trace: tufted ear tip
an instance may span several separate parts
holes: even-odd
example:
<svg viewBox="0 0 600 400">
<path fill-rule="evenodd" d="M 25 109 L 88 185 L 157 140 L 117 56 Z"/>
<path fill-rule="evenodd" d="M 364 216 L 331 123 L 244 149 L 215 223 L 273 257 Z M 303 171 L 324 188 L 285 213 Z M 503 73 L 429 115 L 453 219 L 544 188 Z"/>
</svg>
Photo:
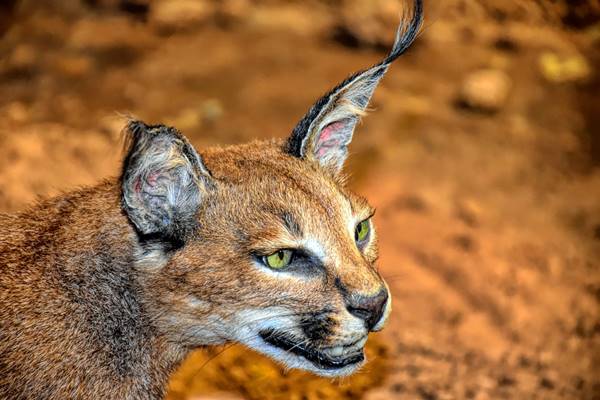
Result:
<svg viewBox="0 0 600 400">
<path fill-rule="evenodd" d="M 284 147 L 284 151 L 296 157 L 316 162 L 326 169 L 338 175 L 342 168 L 348 153 L 347 148 L 352 139 L 355 126 L 364 114 L 375 89 L 391 63 L 407 50 L 416 38 L 423 20 L 423 9 L 422 0 L 414 0 L 412 11 L 403 15 L 401 22 L 396 33 L 396 38 L 392 49 L 386 58 L 369 69 L 355 73 L 318 100 L 296 126 Z"/>
</svg>

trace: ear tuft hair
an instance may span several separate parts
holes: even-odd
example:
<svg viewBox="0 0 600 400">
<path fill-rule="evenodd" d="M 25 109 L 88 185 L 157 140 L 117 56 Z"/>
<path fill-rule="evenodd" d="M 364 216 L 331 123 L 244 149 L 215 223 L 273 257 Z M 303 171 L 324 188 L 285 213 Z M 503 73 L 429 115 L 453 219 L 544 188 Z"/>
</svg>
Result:
<svg viewBox="0 0 600 400">
<path fill-rule="evenodd" d="M 121 179 L 123 208 L 142 239 L 157 239 L 180 246 L 192 234 L 196 226 L 196 215 L 210 179 L 210 174 L 204 165 L 200 156 L 186 138 L 176 129 L 162 125 L 148 125 L 138 120 L 131 120 L 124 129 L 126 152 Z"/>
<path fill-rule="evenodd" d="M 423 9 L 422 0 L 414 0 L 410 18 L 404 12 L 400 23 L 392 50 L 384 60 L 369 69 L 355 73 L 318 100 L 296 126 L 284 147 L 284 151 L 297 157 L 316 161 L 323 167 L 335 174 L 339 173 L 347 156 L 347 148 L 352 138 L 355 126 L 365 111 L 376 87 L 391 63 L 406 51 L 415 40 L 420 29 L 423 19 Z"/>
</svg>

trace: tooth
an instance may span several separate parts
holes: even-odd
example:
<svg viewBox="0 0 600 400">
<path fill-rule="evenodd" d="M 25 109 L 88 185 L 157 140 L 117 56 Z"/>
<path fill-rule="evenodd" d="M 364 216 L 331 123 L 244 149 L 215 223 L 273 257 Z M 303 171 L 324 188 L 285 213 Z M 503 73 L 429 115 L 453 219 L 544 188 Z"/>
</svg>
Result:
<svg viewBox="0 0 600 400">
<path fill-rule="evenodd" d="M 337 346 L 332 348 L 329 350 L 330 355 L 337 357 L 342 355 L 344 350 L 342 346 Z"/>
</svg>

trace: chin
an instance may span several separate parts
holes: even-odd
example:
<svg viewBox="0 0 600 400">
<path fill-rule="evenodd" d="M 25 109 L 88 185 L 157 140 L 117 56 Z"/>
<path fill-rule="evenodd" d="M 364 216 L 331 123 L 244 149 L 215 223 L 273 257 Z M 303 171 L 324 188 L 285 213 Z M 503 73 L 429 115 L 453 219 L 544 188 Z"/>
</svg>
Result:
<svg viewBox="0 0 600 400">
<path fill-rule="evenodd" d="M 249 339 L 241 341 L 247 346 L 279 362 L 289 369 L 298 369 L 308 371 L 323 377 L 343 377 L 353 374 L 365 364 L 366 358 L 364 352 L 364 346 L 367 339 L 366 335 L 353 343 L 325 348 L 318 348 L 305 339 L 298 339 L 283 332 L 268 329 L 261 331 Z"/>
</svg>

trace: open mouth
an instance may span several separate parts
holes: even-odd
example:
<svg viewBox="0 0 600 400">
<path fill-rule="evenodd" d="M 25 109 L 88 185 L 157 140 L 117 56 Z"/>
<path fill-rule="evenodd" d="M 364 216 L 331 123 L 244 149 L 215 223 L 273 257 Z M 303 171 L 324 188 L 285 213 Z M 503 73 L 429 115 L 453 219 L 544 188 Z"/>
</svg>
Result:
<svg viewBox="0 0 600 400">
<path fill-rule="evenodd" d="M 269 344 L 288 352 L 304 358 L 312 363 L 319 368 L 327 370 L 333 370 L 360 363 L 364 360 L 364 354 L 362 348 L 353 351 L 349 354 L 345 354 L 338 356 L 333 356 L 319 350 L 305 342 L 299 342 L 288 335 L 271 329 L 260 331 L 261 338 Z"/>
</svg>

